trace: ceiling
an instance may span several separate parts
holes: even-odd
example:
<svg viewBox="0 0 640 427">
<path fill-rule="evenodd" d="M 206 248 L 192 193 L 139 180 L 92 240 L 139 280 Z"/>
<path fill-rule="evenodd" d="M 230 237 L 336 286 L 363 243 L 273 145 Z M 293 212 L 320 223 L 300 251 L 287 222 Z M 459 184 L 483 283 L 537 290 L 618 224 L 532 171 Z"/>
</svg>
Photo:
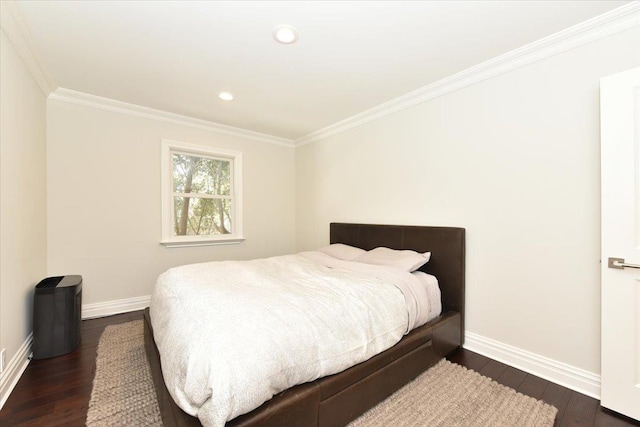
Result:
<svg viewBox="0 0 640 427">
<path fill-rule="evenodd" d="M 368 1 L 318 2 L 232 1 L 29 1 L 17 1 L 42 61 L 59 87 L 275 136 L 294 140 L 458 72 L 628 3 L 624 1 Z M 299 41 L 291 45 L 277 44 L 272 37 L 273 28 L 280 24 L 291 24 L 299 31 Z M 236 97 L 232 102 L 218 99 L 220 91 L 229 91 Z"/>
</svg>

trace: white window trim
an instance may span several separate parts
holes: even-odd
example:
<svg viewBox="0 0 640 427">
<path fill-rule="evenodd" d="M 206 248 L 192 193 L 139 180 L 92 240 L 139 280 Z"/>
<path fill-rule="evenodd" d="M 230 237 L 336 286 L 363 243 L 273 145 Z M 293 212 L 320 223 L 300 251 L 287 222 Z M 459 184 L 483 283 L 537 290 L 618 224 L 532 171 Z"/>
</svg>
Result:
<svg viewBox="0 0 640 427">
<path fill-rule="evenodd" d="M 168 248 L 179 247 L 187 247 L 213 245 L 237 244 L 244 241 L 243 229 L 242 180 L 242 152 L 228 150 L 171 140 L 163 139 L 161 152 L 162 206 L 162 235 L 160 243 Z M 232 221 L 233 233 L 225 235 L 191 236 L 173 236 L 173 194 L 172 181 L 173 173 L 172 150 L 185 152 L 191 154 L 226 158 L 233 160 L 233 216 Z"/>
</svg>

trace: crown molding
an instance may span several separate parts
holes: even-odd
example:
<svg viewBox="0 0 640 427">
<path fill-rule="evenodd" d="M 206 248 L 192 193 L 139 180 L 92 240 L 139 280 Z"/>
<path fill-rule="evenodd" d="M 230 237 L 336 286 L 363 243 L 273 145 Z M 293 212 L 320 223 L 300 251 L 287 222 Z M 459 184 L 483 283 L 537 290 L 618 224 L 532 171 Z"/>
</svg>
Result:
<svg viewBox="0 0 640 427">
<path fill-rule="evenodd" d="M 190 117 L 107 98 L 63 88 L 58 88 L 48 96 L 50 100 L 63 102 L 95 108 L 173 124 L 181 125 L 227 135 L 293 148 L 294 146 L 293 140 L 274 136 L 205 120 Z"/>
<path fill-rule="evenodd" d="M 566 29 L 457 73 L 399 97 L 308 134 L 295 140 L 295 146 L 302 146 L 368 123 L 438 97 L 555 55 L 585 44 L 640 25 L 640 1 L 635 1 Z"/>
<path fill-rule="evenodd" d="M 2 29 L 24 63 L 32 76 L 46 97 L 57 88 L 57 84 L 47 69 L 33 40 L 25 20 L 17 4 L 12 0 L 2 0 L 0 3 L 0 24 Z"/>
<path fill-rule="evenodd" d="M 628 4 L 559 32 L 477 65 L 323 128 L 295 140 L 283 138 L 150 108 L 57 87 L 57 83 L 48 72 L 33 41 L 20 9 L 14 0 L 2 0 L 0 13 L 2 29 L 24 62 L 43 93 L 51 99 L 81 105 L 202 129 L 219 133 L 289 147 L 302 146 L 368 123 L 433 99 L 579 46 L 640 25 L 640 1 L 633 1 Z"/>
</svg>

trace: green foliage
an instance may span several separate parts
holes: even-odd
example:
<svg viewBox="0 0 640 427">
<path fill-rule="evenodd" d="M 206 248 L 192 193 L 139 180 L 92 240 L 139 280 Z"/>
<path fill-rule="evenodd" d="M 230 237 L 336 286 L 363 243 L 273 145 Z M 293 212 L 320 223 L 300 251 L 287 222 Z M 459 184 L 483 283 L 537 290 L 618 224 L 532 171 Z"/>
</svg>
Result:
<svg viewBox="0 0 640 427">
<path fill-rule="evenodd" d="M 185 196 L 174 195 L 174 230 L 176 235 L 206 235 L 231 234 L 231 183 L 231 170 L 232 164 L 230 160 L 191 156 L 179 154 L 173 154 L 173 187 L 174 193 L 185 194 Z"/>
</svg>

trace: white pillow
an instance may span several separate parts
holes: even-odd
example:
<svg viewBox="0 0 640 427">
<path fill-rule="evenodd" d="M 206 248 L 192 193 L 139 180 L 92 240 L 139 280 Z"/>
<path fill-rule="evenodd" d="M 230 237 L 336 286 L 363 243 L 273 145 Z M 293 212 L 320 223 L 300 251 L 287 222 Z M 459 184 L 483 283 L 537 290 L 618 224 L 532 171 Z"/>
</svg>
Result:
<svg viewBox="0 0 640 427">
<path fill-rule="evenodd" d="M 418 269 L 429 261 L 432 252 L 426 252 L 422 254 L 411 250 L 395 250 L 384 247 L 378 247 L 361 255 L 361 256 L 356 259 L 357 262 L 379 265 L 384 265 L 399 268 L 408 272 L 412 272 Z"/>
<path fill-rule="evenodd" d="M 318 249 L 318 250 L 335 258 L 348 261 L 353 261 L 357 258 L 366 253 L 366 251 L 362 249 L 344 244 L 337 243 Z"/>
</svg>

